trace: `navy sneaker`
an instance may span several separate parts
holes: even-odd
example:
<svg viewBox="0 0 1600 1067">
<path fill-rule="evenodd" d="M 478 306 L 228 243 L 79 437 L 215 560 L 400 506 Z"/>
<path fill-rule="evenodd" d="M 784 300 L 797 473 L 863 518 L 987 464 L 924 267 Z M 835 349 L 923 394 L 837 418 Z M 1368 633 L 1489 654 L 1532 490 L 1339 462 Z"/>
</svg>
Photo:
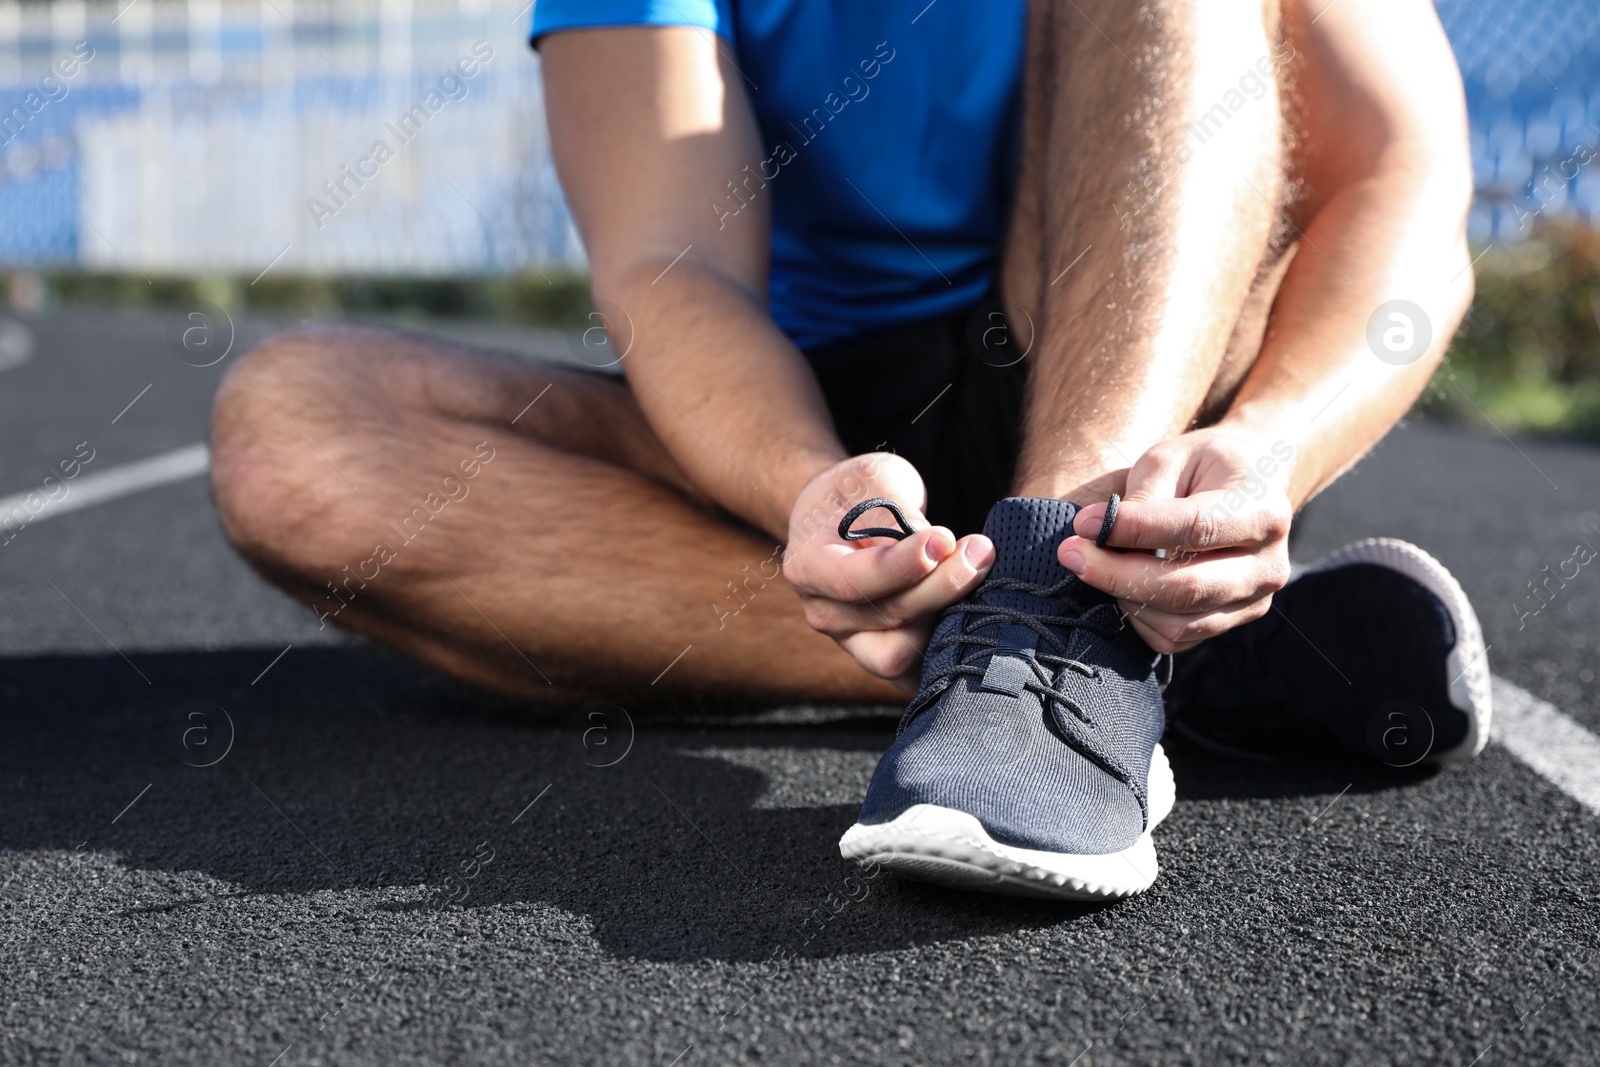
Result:
<svg viewBox="0 0 1600 1067">
<path fill-rule="evenodd" d="M 1469 760 L 1480 752 L 1488 739 L 1491 714 L 1490 675 L 1480 624 L 1460 585 L 1442 564 L 1416 546 L 1394 539 L 1370 539 L 1343 548 L 1301 572 L 1274 599 L 1273 611 L 1175 658 L 1175 677 L 1166 694 L 1173 733 L 1212 751 L 1260 759 L 1273 750 L 1338 750 L 1398 767 Z"/>
<path fill-rule="evenodd" d="M 857 822 L 839 842 L 844 858 L 956 887 L 1049 898 L 1102 901 L 1141 892 L 1154 881 L 1158 868 L 1150 831 L 1168 814 L 1175 799 L 1171 771 L 1158 742 L 1165 726 L 1156 655 L 1123 620 L 1112 598 L 1083 583 L 1057 563 L 1056 548 L 1070 532 L 1077 506 L 1057 499 L 1008 498 L 994 505 L 984 526 L 998 553 L 989 577 L 971 595 L 944 612 L 932 635 L 918 693 L 901 719 L 897 739 L 877 766 Z"/>
</svg>

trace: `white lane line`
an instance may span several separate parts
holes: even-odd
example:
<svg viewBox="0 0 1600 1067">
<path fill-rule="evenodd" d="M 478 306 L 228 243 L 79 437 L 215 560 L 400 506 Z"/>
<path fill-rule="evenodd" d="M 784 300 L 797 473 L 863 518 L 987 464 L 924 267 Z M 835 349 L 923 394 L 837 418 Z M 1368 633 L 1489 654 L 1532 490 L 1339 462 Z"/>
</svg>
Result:
<svg viewBox="0 0 1600 1067">
<path fill-rule="evenodd" d="M 31 490 L 0 498 L 0 516 L 5 516 L 20 508 L 30 523 L 88 507 L 153 488 L 203 474 L 209 469 L 209 451 L 206 443 L 197 443 L 161 455 L 96 472 L 83 474 L 74 480 L 61 482 L 68 488 L 66 494 L 52 500 L 41 490 Z M 41 504 L 36 511 L 27 506 L 30 498 Z"/>
<path fill-rule="evenodd" d="M 0 319 L 0 371 L 8 370 L 26 363 L 32 355 L 34 348 L 34 340 L 32 331 L 22 323 L 9 319 Z"/>
<path fill-rule="evenodd" d="M 1493 719 L 1491 737 L 1521 761 L 1576 800 L 1593 814 L 1600 815 L 1600 739 L 1553 705 L 1497 676 L 1492 678 Z"/>
</svg>

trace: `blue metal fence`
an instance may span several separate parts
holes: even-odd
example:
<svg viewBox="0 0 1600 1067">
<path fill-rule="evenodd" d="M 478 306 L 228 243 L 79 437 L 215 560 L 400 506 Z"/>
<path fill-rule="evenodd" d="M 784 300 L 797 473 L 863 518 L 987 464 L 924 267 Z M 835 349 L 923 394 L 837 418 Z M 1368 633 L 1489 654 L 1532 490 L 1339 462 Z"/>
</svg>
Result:
<svg viewBox="0 0 1600 1067">
<path fill-rule="evenodd" d="M 1456 52 L 1467 90 L 1477 197 L 1471 224 L 1473 238 L 1513 241 L 1524 235 L 1537 217 L 1574 216 L 1600 221 L 1600 27 L 1600 4 L 1594 0 L 1439 0 L 1437 7 Z"/>
<path fill-rule="evenodd" d="M 525 45 L 528 12 L 483 0 L 154 0 L 28 4 L 0 2 L 0 262 L 169 271 L 274 269 L 443 273 L 582 262 L 582 255 L 549 161 L 536 56 Z"/>
<path fill-rule="evenodd" d="M 529 13 L 515 0 L 61 0 L 46 4 L 0 0 L 0 263 L 147 270 L 460 272 L 582 262 L 582 253 L 549 162 L 537 61 L 523 41 Z M 1587 0 L 1438 0 L 1439 12 L 1458 54 L 1467 86 L 1478 197 L 1470 226 L 1477 240 L 1516 241 L 1541 216 L 1600 216 L 1600 3 Z"/>
</svg>

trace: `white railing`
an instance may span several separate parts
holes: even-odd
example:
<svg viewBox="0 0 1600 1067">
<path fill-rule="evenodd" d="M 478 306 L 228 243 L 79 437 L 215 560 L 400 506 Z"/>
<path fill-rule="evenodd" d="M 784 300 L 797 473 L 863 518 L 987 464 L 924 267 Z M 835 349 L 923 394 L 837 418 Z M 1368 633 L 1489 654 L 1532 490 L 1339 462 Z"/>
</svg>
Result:
<svg viewBox="0 0 1600 1067">
<path fill-rule="evenodd" d="M 510 3 L 463 0 L 126 0 L 26 5 L 0 0 L 0 104 L 22 109 L 1 115 L 0 225 L 45 227 L 41 240 L 0 236 L 0 258 L 68 261 L 91 268 L 152 271 L 361 271 L 446 273 L 582 263 L 582 253 L 550 165 L 536 55 L 525 44 L 528 14 Z"/>
</svg>

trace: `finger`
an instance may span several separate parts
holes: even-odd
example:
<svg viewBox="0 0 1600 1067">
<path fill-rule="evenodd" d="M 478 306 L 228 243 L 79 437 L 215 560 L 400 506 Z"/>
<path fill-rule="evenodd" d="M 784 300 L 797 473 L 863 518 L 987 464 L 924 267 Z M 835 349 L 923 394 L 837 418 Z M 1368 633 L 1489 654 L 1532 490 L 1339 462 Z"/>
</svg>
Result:
<svg viewBox="0 0 1600 1067">
<path fill-rule="evenodd" d="M 897 542 L 876 538 L 866 542 L 822 546 L 819 552 L 806 558 L 798 574 L 790 574 L 791 583 L 802 593 L 848 603 L 859 603 L 888 596 L 909 588 L 920 582 L 955 551 L 956 538 L 947 527 L 929 527 Z"/>
<path fill-rule="evenodd" d="M 1214 490 L 1176 499 L 1124 499 L 1120 503 L 1114 526 L 1107 542 L 1112 547 L 1132 549 L 1205 552 L 1234 547 L 1266 544 L 1286 539 L 1292 515 L 1286 498 L 1279 492 L 1265 492 L 1253 501 L 1238 490 Z M 1107 505 L 1095 504 L 1080 511 L 1074 531 L 1092 540 L 1098 534 Z"/>
<path fill-rule="evenodd" d="M 1281 589 L 1290 576 L 1287 552 L 1282 546 L 1268 552 L 1244 549 L 1229 549 L 1161 559 L 1145 554 L 1125 554 L 1097 548 L 1091 540 L 1076 536 L 1065 540 L 1059 550 L 1060 563 L 1092 586 L 1119 599 L 1152 606 L 1160 610 L 1186 614 L 1216 610 L 1236 602 L 1254 599 Z"/>
<path fill-rule="evenodd" d="M 1103 493 L 1116 492 L 1123 502 L 1132 499 L 1169 499 L 1181 495 L 1180 490 L 1186 476 L 1188 451 L 1184 450 L 1164 450 L 1159 446 L 1144 453 L 1133 466 L 1113 473 L 1116 485 Z M 1081 509 L 1074 521 L 1074 531 L 1093 540 L 1100 531 L 1107 505 L 1103 503 Z"/>
<path fill-rule="evenodd" d="M 1144 453 L 1129 471 L 1123 496 L 1125 500 L 1171 499 L 1185 495 L 1190 482 L 1192 451 L 1182 448 L 1163 448 L 1159 446 Z"/>
<path fill-rule="evenodd" d="M 981 535 L 970 535 L 959 540 L 956 550 L 915 586 L 890 596 L 861 602 L 845 602 L 815 598 L 806 603 L 807 622 L 824 633 L 839 634 L 860 630 L 879 630 L 902 626 L 919 619 L 931 616 L 957 602 L 978 586 L 988 574 L 996 557 L 993 542 Z"/>
<path fill-rule="evenodd" d="M 924 650 L 931 632 L 931 626 L 919 624 L 898 629 L 860 631 L 837 639 L 840 646 L 857 660 L 862 667 L 874 675 L 900 683 L 915 676 L 920 670 Z"/>
<path fill-rule="evenodd" d="M 861 499 L 867 496 L 882 496 L 896 500 L 911 519 L 914 528 L 927 524 L 925 514 L 927 499 L 926 487 L 920 472 L 906 459 L 891 452 L 874 452 L 855 457 L 862 480 L 871 488 L 851 499 Z"/>
<path fill-rule="evenodd" d="M 1112 493 L 1125 498 L 1128 493 L 1128 480 L 1133 468 L 1117 468 L 1092 480 L 1083 487 L 1079 499 L 1108 498 Z M 1087 508 L 1080 508 L 1074 519 L 1074 530 L 1081 535 L 1092 538 L 1098 534 L 1105 509 L 1101 504 L 1090 516 Z"/>
<path fill-rule="evenodd" d="M 1188 650 L 1237 626 L 1256 620 L 1271 610 L 1272 599 L 1270 595 L 1265 597 L 1232 605 L 1222 610 L 1193 615 L 1184 615 L 1166 612 L 1129 602 L 1119 602 L 1125 612 L 1125 619 L 1155 652 L 1166 654 L 1174 654 Z"/>
<path fill-rule="evenodd" d="M 852 505 L 846 502 L 881 496 L 895 501 L 914 531 L 930 526 L 925 514 L 926 490 L 920 475 L 910 463 L 891 453 L 870 453 L 853 459 L 818 478 L 832 477 L 837 484 L 813 481 L 802 494 L 789 518 L 788 554 L 804 557 L 808 548 L 846 544 L 838 532 L 838 524 Z M 894 526 L 888 511 L 873 509 L 857 519 L 853 527 Z"/>
</svg>

